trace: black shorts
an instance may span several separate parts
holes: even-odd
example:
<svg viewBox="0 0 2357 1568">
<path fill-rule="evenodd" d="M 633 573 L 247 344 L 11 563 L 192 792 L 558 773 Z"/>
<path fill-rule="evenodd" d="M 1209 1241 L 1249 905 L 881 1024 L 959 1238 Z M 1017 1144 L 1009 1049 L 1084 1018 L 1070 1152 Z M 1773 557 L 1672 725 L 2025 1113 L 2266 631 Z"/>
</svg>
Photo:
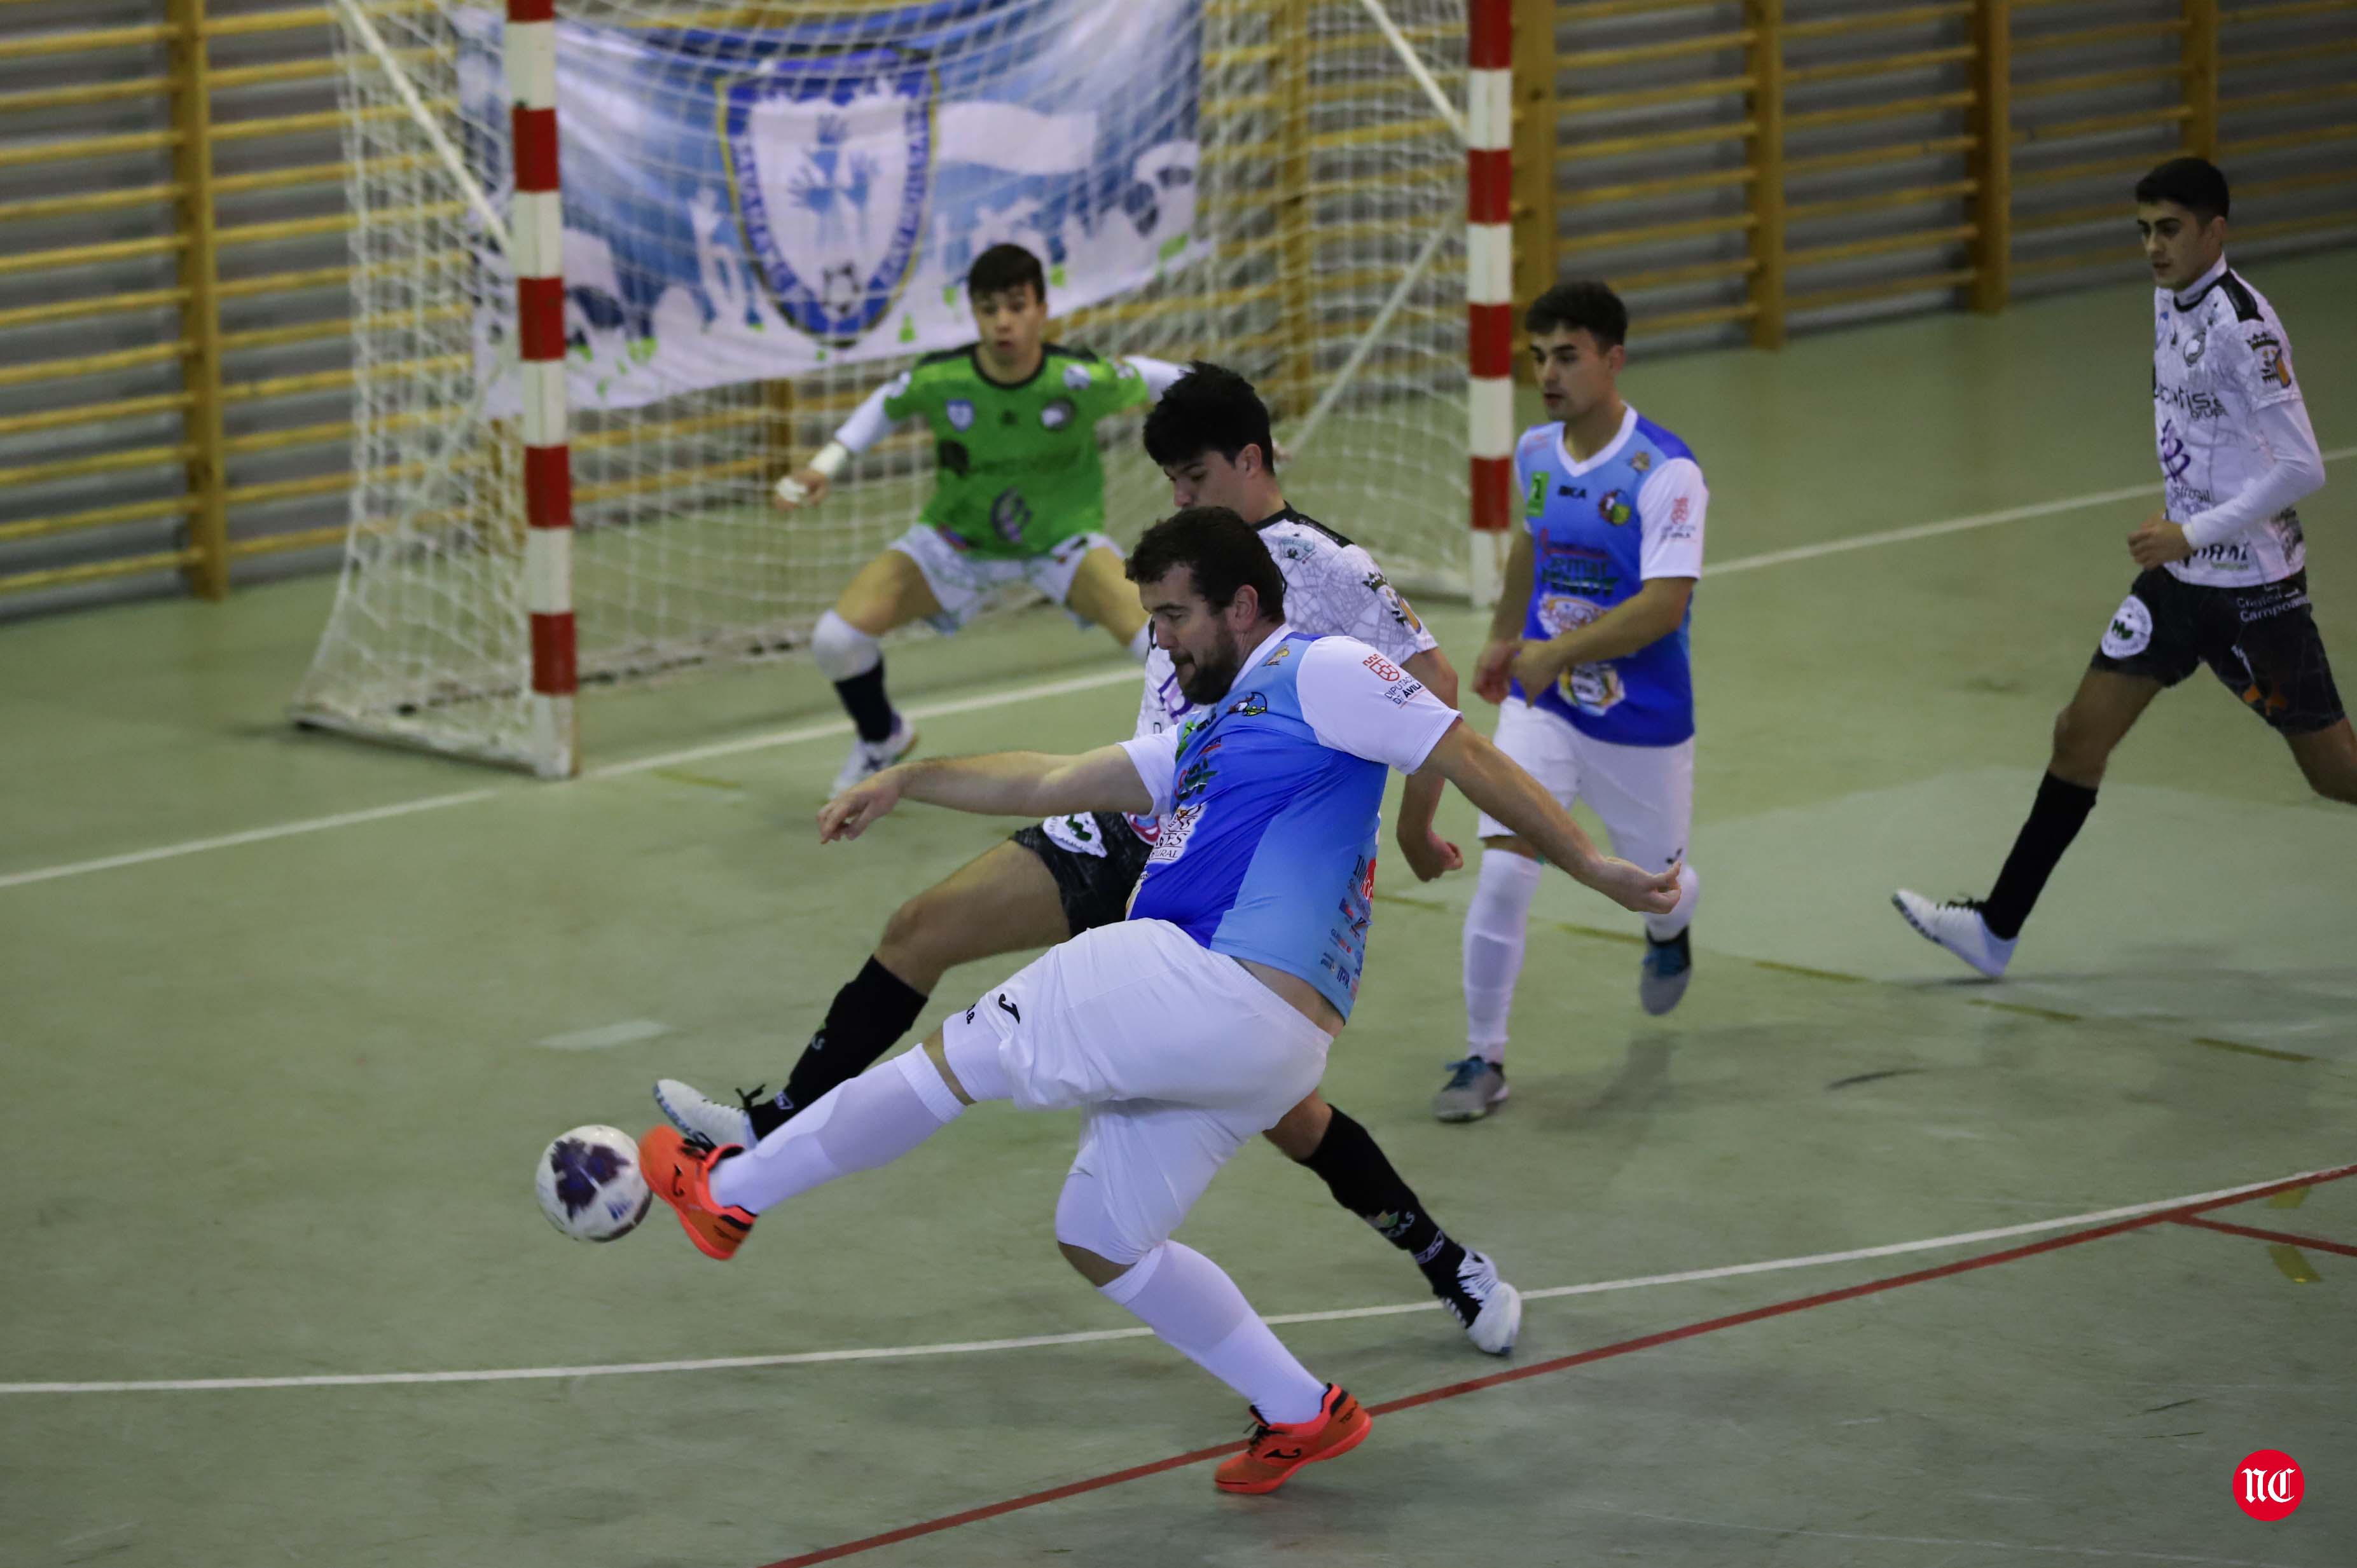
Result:
<svg viewBox="0 0 2357 1568">
<path fill-rule="evenodd" d="M 1095 812 L 1058 819 L 1054 833 L 1042 824 L 1030 824 L 1011 834 L 1011 841 L 1039 857 L 1054 880 L 1073 936 L 1125 919 L 1129 900 L 1152 849 L 1119 812 Z"/>
<path fill-rule="evenodd" d="M 2323 643 L 2313 620 L 2304 571 L 2266 585 L 2231 587 L 2188 585 L 2160 567 L 2141 573 L 2103 638 L 2091 668 L 2177 685 L 2205 663 L 2235 695 L 2281 734 L 2297 735 L 2325 729 L 2344 717 Z"/>
</svg>

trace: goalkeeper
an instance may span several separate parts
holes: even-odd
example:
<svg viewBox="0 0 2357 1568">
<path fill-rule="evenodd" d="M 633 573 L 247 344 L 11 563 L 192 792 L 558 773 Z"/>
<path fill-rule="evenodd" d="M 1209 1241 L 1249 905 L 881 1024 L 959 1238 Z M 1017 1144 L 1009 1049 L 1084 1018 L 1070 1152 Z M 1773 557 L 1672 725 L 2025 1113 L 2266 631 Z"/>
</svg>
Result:
<svg viewBox="0 0 2357 1568">
<path fill-rule="evenodd" d="M 951 631 L 973 618 L 998 585 L 1023 580 L 1082 620 L 1101 626 L 1142 662 L 1151 637 L 1118 546 L 1103 532 L 1103 475 L 1094 428 L 1107 415 L 1151 403 L 1183 372 L 1182 367 L 1133 356 L 1114 360 L 1043 341 L 1048 315 L 1042 263 L 1021 246 L 1001 243 L 975 257 L 966 282 L 979 340 L 970 348 L 928 354 L 867 398 L 810 464 L 778 487 L 778 504 L 789 510 L 823 501 L 841 466 L 907 418 L 922 416 L 935 442 L 935 486 L 916 524 L 856 574 L 814 630 L 813 650 L 857 730 L 834 789 L 838 794 L 907 755 L 918 736 L 887 695 L 880 636 L 920 618 Z"/>
</svg>

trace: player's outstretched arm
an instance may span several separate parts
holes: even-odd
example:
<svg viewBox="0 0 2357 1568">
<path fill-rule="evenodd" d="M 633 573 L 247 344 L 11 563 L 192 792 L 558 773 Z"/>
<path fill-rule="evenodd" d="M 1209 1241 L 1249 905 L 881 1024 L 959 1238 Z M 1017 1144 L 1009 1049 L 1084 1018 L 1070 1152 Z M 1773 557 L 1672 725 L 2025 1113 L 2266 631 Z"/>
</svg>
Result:
<svg viewBox="0 0 2357 1568">
<path fill-rule="evenodd" d="M 834 478 L 851 458 L 888 433 L 898 421 L 888 405 L 907 390 L 909 379 L 905 373 L 874 391 L 813 459 L 793 474 L 780 479 L 775 489 L 775 504 L 783 511 L 822 503 L 831 491 Z"/>
<path fill-rule="evenodd" d="M 963 757 L 922 759 L 888 768 L 830 800 L 818 816 L 821 842 L 856 838 L 905 798 L 981 814 L 1038 817 L 1101 810 L 1142 812 L 1153 810 L 1154 801 L 1126 750 L 1117 744 L 1076 756 L 1010 752 Z"/>
<path fill-rule="evenodd" d="M 1541 854 L 1579 882 L 1631 909 L 1644 913 L 1667 913 L 1679 899 L 1678 866 L 1657 874 L 1600 854 L 1577 823 L 1543 786 L 1477 731 L 1460 721 L 1450 728 L 1430 753 L 1424 769 L 1436 769 L 1475 804 L 1540 851 Z"/>
<path fill-rule="evenodd" d="M 1440 775 L 1426 768 L 1408 776 L 1404 788 L 1396 832 L 1399 847 L 1418 881 L 1429 881 L 1463 866 L 1463 857 L 1458 846 L 1435 832 L 1433 826 L 1445 783 Z M 1458 680 L 1453 666 L 1438 649 L 1418 652 L 1404 661 L 1406 671 L 1452 709 L 1458 705 Z"/>
</svg>

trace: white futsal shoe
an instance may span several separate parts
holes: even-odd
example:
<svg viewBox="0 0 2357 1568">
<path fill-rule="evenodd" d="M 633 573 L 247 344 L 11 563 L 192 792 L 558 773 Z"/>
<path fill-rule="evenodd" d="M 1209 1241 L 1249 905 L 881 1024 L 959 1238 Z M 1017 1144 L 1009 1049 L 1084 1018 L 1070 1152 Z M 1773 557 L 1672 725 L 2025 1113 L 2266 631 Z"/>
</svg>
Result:
<svg viewBox="0 0 2357 1568">
<path fill-rule="evenodd" d="M 1503 1356 L 1512 1351 L 1518 1335 L 1523 1307 L 1520 1291 L 1501 1279 L 1493 1262 L 1485 1254 L 1469 1250 L 1458 1270 L 1453 1288 L 1438 1293 L 1445 1306 L 1458 1320 L 1476 1348 L 1488 1355 Z"/>
<path fill-rule="evenodd" d="M 750 1096 L 743 1097 L 748 1103 L 736 1106 L 726 1105 L 681 1080 L 662 1078 L 653 1088 L 653 1097 L 666 1119 L 683 1134 L 702 1139 L 716 1148 L 737 1147 L 749 1151 L 759 1143 L 750 1117 Z"/>
<path fill-rule="evenodd" d="M 904 716 L 895 714 L 893 732 L 882 742 L 868 743 L 855 736 L 849 754 L 834 782 L 832 794 L 839 795 L 906 757 L 917 746 L 918 733 Z"/>
<path fill-rule="evenodd" d="M 2018 945 L 2018 940 L 2000 940 L 1988 929 L 1978 900 L 1959 898 L 1937 904 L 1912 891 L 1901 889 L 1893 894 L 1892 903 L 1909 925 L 1923 937 L 1946 949 L 1986 977 L 2001 979 Z"/>
</svg>

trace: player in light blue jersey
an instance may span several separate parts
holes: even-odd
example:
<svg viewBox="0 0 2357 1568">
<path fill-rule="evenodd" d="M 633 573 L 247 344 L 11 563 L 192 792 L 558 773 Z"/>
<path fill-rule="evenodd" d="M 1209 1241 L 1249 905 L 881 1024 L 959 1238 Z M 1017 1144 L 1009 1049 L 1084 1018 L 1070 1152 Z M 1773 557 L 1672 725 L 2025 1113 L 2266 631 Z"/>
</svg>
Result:
<svg viewBox="0 0 2357 1568">
<path fill-rule="evenodd" d="M 650 1131 L 640 1148 L 650 1183 L 711 1256 L 730 1256 L 763 1210 L 827 1181 L 898 1159 L 980 1100 L 1009 1100 L 1025 1110 L 1082 1109 L 1082 1144 L 1057 1207 L 1056 1235 L 1066 1259 L 1108 1297 L 1252 1402 L 1259 1425 L 1248 1448 L 1219 1466 L 1217 1486 L 1232 1492 L 1272 1491 L 1301 1466 L 1341 1454 L 1364 1438 L 1371 1418 L 1344 1391 L 1313 1378 L 1276 1338 L 1215 1262 L 1168 1238 L 1224 1162 L 1315 1089 L 1365 973 L 1380 803 L 1387 768 L 1435 771 L 1583 883 L 1631 908 L 1663 913 L 1678 897 L 1675 868 L 1657 873 L 1600 855 L 1549 793 L 1383 653 L 1351 638 L 1308 638 L 1285 623 L 1286 581 L 1258 532 L 1225 508 L 1190 508 L 1147 531 L 1127 568 L 1188 700 L 1212 707 L 1183 726 L 1072 757 L 1021 753 L 896 765 L 832 800 L 819 818 L 823 839 L 855 837 L 904 799 L 1013 817 L 1105 810 L 1157 813 L 1161 827 L 1127 919 L 1074 936 L 950 1019 L 920 1047 L 836 1088 L 750 1150 L 689 1144 L 670 1125 Z"/>
<path fill-rule="evenodd" d="M 1618 391 L 1628 319 L 1622 302 L 1602 283 L 1569 282 L 1547 290 L 1524 318 L 1538 384 L 1553 421 L 1526 431 L 1516 446 L 1515 477 L 1524 511 L 1487 644 L 1475 668 L 1474 691 L 1501 706 L 1496 745 L 1543 782 L 1565 807 L 1583 799 L 1606 824 L 1616 854 L 1652 869 L 1684 866 L 1692 811 L 1695 720 L 1688 640 L 1692 592 L 1700 575 L 1707 491 L 1700 467 L 1684 441 L 1628 406 Z M 1475 1121 L 1506 1098 L 1506 1028 L 1543 852 L 1486 813 L 1477 827 L 1485 847 L 1462 938 L 1469 1048 L 1432 1102 L 1441 1121 Z M 1692 976 L 1689 927 L 1698 900 L 1698 878 L 1685 866 L 1675 908 L 1649 918 L 1639 998 L 1650 1015 L 1674 1008 Z"/>
</svg>

